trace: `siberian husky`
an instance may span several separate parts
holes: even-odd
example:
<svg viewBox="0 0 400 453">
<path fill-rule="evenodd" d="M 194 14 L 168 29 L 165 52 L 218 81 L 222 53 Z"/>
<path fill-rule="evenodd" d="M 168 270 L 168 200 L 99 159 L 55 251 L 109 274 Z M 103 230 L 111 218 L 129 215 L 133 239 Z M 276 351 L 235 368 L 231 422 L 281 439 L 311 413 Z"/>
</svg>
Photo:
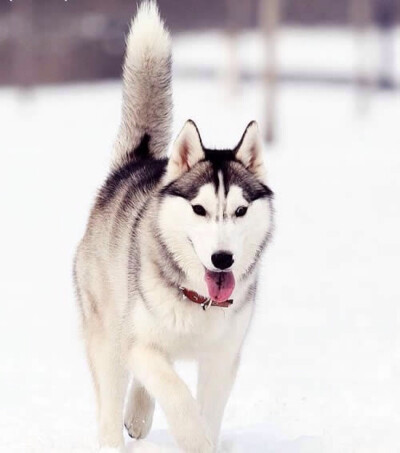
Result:
<svg viewBox="0 0 400 453">
<path fill-rule="evenodd" d="M 123 424 L 132 438 L 144 438 L 151 428 L 155 399 L 160 404 L 178 447 L 185 452 L 209 453 L 216 450 L 223 412 L 236 376 L 242 346 L 253 312 L 259 260 L 270 238 L 272 227 L 272 192 L 266 184 L 261 140 L 256 122 L 250 122 L 234 150 L 205 149 L 195 122 L 187 121 L 174 143 L 167 158 L 172 118 L 171 65 L 171 42 L 154 2 L 141 3 L 129 31 L 123 74 L 123 100 L 121 124 L 114 149 L 110 172 L 94 203 L 85 234 L 77 250 L 74 275 L 88 357 L 97 397 L 100 447 L 108 451 L 124 451 Z M 198 362 L 198 385 L 196 399 L 174 369 L 176 359 L 190 359 Z M 126 392 L 131 375 L 132 379 L 128 398 Z"/>
</svg>

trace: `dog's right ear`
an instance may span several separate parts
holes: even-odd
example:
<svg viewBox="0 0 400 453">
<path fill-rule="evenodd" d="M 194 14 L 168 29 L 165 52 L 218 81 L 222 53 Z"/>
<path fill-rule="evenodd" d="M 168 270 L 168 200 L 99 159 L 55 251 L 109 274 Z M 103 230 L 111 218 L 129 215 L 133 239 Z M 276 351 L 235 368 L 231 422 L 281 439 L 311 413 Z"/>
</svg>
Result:
<svg viewBox="0 0 400 453">
<path fill-rule="evenodd" d="M 166 178 L 168 183 L 180 177 L 184 173 L 188 171 L 205 156 L 203 147 L 200 135 L 196 125 L 192 120 L 188 120 L 178 136 L 173 146 L 171 155 L 168 162 Z"/>
<path fill-rule="evenodd" d="M 265 178 L 265 170 L 263 160 L 263 153 L 261 136 L 256 122 L 252 120 L 248 125 L 239 143 L 234 150 L 237 160 L 241 161 L 245 168 L 252 173 L 258 178 L 262 180 Z"/>
</svg>

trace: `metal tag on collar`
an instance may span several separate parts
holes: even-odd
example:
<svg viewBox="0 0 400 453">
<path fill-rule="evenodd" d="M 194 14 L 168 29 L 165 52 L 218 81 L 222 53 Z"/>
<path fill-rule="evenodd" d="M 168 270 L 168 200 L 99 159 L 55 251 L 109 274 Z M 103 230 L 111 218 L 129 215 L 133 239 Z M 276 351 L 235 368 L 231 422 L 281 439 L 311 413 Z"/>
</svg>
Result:
<svg viewBox="0 0 400 453">
<path fill-rule="evenodd" d="M 206 301 L 201 304 L 204 311 L 205 311 L 211 306 L 212 302 L 211 298 L 208 298 Z"/>
</svg>

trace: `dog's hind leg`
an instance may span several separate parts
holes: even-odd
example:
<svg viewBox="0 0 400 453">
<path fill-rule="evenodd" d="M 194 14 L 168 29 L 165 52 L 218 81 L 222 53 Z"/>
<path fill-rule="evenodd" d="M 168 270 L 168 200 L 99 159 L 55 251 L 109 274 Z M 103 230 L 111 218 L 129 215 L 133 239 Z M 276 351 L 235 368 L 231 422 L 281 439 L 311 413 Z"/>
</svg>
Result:
<svg viewBox="0 0 400 453">
<path fill-rule="evenodd" d="M 96 320 L 91 320 L 90 323 L 84 330 L 87 348 L 87 353 L 96 391 L 98 411 L 99 437 L 100 447 L 105 447 L 118 449 L 122 449 L 124 444 L 123 437 L 123 408 L 125 395 L 127 384 L 127 375 L 121 363 L 118 345 L 104 330 L 100 325 L 101 323 Z"/>
<path fill-rule="evenodd" d="M 125 426 L 128 432 L 131 437 L 137 439 L 146 437 L 151 428 L 155 404 L 154 400 L 143 386 L 135 379 L 133 379 L 125 411 Z"/>
</svg>

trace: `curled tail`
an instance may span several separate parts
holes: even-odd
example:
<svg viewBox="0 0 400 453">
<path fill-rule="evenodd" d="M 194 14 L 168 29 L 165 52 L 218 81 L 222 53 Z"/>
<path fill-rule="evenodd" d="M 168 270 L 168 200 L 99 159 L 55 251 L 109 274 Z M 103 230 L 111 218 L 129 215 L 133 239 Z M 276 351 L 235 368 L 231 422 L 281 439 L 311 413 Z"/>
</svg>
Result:
<svg viewBox="0 0 400 453">
<path fill-rule="evenodd" d="M 121 124 L 113 152 L 112 167 L 116 169 L 129 162 L 145 156 L 156 158 L 161 158 L 166 156 L 171 135 L 172 113 L 171 64 L 171 41 L 170 36 L 161 19 L 155 1 L 147 0 L 142 2 L 132 23 L 126 42 L 126 52 L 123 70 L 123 100 Z"/>
</svg>

